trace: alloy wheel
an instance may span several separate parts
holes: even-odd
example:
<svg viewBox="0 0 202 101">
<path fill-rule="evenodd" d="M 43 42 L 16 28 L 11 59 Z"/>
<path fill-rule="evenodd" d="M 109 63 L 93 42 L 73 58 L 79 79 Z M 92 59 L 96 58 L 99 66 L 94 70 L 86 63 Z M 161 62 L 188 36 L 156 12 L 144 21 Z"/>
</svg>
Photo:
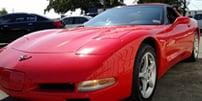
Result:
<svg viewBox="0 0 202 101">
<path fill-rule="evenodd" d="M 139 89 L 143 98 L 147 99 L 148 98 L 151 96 L 155 88 L 156 80 L 157 73 L 156 70 L 156 62 L 155 58 L 152 53 L 148 52 L 146 53 L 145 53 L 141 60 L 141 66 L 139 74 L 139 85 L 140 83 Z"/>
</svg>

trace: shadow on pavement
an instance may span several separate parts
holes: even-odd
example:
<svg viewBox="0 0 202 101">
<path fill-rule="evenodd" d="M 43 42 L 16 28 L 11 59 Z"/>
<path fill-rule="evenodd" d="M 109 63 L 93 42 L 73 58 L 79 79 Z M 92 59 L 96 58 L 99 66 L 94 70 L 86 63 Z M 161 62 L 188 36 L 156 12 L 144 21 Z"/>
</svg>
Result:
<svg viewBox="0 0 202 101">
<path fill-rule="evenodd" d="M 202 97 L 202 59 L 198 59 L 200 60 L 197 62 L 182 62 L 176 65 L 169 70 L 158 82 L 157 89 L 153 99 L 153 101 L 201 101 Z"/>
</svg>

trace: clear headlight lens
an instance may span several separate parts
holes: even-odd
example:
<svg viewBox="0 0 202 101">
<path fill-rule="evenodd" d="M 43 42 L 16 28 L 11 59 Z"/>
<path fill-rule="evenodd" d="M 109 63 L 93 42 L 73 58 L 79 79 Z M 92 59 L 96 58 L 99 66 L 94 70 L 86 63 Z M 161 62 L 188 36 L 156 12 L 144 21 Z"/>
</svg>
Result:
<svg viewBox="0 0 202 101">
<path fill-rule="evenodd" d="M 78 86 L 78 91 L 82 92 L 86 92 L 93 91 L 105 88 L 113 85 L 113 83 L 114 85 L 116 81 L 115 78 L 104 78 L 106 79 L 92 80 L 81 82 Z"/>
</svg>

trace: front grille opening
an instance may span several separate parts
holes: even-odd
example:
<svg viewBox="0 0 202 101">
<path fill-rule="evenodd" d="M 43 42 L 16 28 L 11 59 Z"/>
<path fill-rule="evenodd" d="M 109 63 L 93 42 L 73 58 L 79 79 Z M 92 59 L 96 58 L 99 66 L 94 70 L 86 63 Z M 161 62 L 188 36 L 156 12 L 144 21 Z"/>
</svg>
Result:
<svg viewBox="0 0 202 101">
<path fill-rule="evenodd" d="M 52 91 L 57 92 L 55 91 L 62 92 L 60 91 L 65 92 L 73 92 L 75 88 L 75 85 L 73 84 L 68 83 L 65 83 L 61 84 L 39 84 L 39 90 L 42 91 L 49 91 L 47 92 Z"/>
<path fill-rule="evenodd" d="M 86 98 L 82 98 L 84 99 L 68 99 L 65 101 L 90 101 L 90 99 Z"/>
</svg>

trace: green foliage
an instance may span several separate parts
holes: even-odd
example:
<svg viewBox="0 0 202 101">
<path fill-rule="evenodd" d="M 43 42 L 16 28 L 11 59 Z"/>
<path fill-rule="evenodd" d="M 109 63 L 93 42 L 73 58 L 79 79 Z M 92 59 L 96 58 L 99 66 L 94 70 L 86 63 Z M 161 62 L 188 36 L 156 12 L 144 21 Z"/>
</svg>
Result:
<svg viewBox="0 0 202 101">
<path fill-rule="evenodd" d="M 103 0 L 104 2 L 103 7 L 104 9 L 113 7 L 121 5 L 123 5 L 123 0 Z"/>
<path fill-rule="evenodd" d="M 48 0 L 49 2 L 49 4 L 45 10 L 45 12 L 50 11 L 52 9 L 57 13 L 62 14 L 66 13 L 68 11 L 73 11 L 78 8 L 82 8 L 80 9 L 86 12 L 84 13 L 88 13 L 88 9 L 94 7 L 99 7 L 108 8 L 120 5 L 122 5 L 122 1 L 124 0 L 118 1 L 120 0 L 103 0 L 103 3 L 100 2 L 100 0 Z"/>
<path fill-rule="evenodd" d="M 4 7 L 1 11 L 0 9 L 0 16 L 3 15 L 9 14 L 8 13 Z"/>
<path fill-rule="evenodd" d="M 139 3 L 154 3 L 158 2 L 159 3 L 163 3 L 165 1 L 163 0 L 139 0 Z"/>
</svg>

